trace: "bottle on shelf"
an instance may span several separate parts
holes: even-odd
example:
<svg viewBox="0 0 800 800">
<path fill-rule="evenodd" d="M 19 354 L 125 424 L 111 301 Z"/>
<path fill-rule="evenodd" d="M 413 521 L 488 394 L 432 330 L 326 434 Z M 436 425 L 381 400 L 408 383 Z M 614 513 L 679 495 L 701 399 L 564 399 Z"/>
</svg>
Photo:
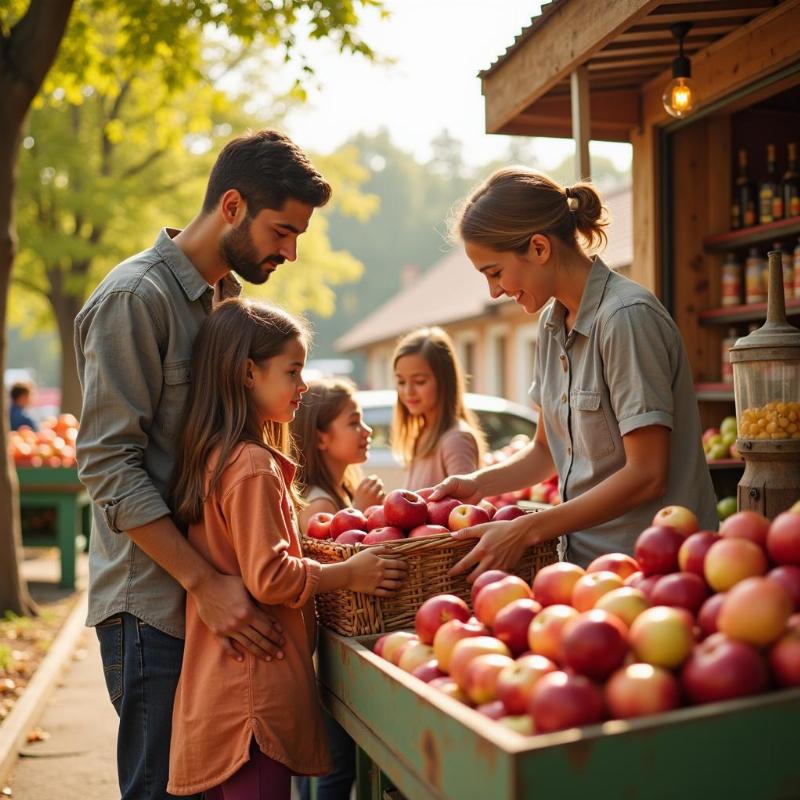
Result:
<svg viewBox="0 0 800 800">
<path fill-rule="evenodd" d="M 729 353 L 739 337 L 735 327 L 730 327 L 727 334 L 722 340 L 721 345 L 721 380 L 723 383 L 733 385 L 733 367 L 730 361 Z"/>
<path fill-rule="evenodd" d="M 766 283 L 765 279 L 766 267 L 766 263 L 756 247 L 750 249 L 748 256 L 745 263 L 745 304 L 751 304 L 766 302 Z"/>
<path fill-rule="evenodd" d="M 721 282 L 721 302 L 722 306 L 732 306 L 741 304 L 743 295 L 742 288 L 742 268 L 740 263 L 736 259 L 734 253 L 728 253 L 722 267 Z"/>
<path fill-rule="evenodd" d="M 738 171 L 733 190 L 733 198 L 731 206 L 731 229 L 737 229 L 757 225 L 757 200 L 755 188 L 748 175 L 747 150 L 741 147 L 738 152 Z"/>
<path fill-rule="evenodd" d="M 759 184 L 759 220 L 761 224 L 773 222 L 783 217 L 783 204 L 776 164 L 775 144 L 767 144 L 767 172 Z"/>
<path fill-rule="evenodd" d="M 781 241 L 775 241 L 771 249 L 773 251 L 780 251 L 782 263 L 784 294 L 786 299 L 791 299 L 794 295 L 794 280 L 793 255 L 786 249 Z M 765 278 L 768 290 L 769 277 L 768 270 L 765 270 Z"/>
<path fill-rule="evenodd" d="M 787 148 L 787 168 L 783 176 L 781 183 L 781 192 L 783 203 L 783 212 L 786 218 L 791 217 L 800 216 L 800 173 L 798 173 L 797 158 L 797 144 L 794 142 L 789 142 Z"/>
<path fill-rule="evenodd" d="M 793 252 L 794 292 L 794 299 L 800 299 L 800 238 L 795 247 Z"/>
</svg>

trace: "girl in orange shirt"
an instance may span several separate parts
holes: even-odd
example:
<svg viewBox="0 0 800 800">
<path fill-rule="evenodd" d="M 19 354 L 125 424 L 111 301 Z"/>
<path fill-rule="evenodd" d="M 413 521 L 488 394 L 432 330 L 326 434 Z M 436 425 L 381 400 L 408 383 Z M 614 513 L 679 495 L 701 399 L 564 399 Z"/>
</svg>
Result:
<svg viewBox="0 0 800 800">
<path fill-rule="evenodd" d="M 174 703 L 168 792 L 185 796 L 205 791 L 207 800 L 290 799 L 290 774 L 321 774 L 330 768 L 312 660 L 315 633 L 314 594 L 344 588 L 385 596 L 398 588 L 405 573 L 404 562 L 387 558 L 371 547 L 342 563 L 322 565 L 302 556 L 296 522 L 295 464 L 288 458 L 288 427 L 307 387 L 301 376 L 309 336 L 298 321 L 274 307 L 240 300 L 228 300 L 218 306 L 203 324 L 196 339 L 184 429 L 179 445 L 172 495 L 174 514 L 188 526 L 189 541 L 222 573 L 241 576 L 250 594 L 279 620 L 286 642 L 278 658 L 264 662 L 247 653 L 238 662 L 225 653 L 222 640 L 203 624 L 189 592 L 186 611 L 186 639 L 182 670 Z"/>
</svg>

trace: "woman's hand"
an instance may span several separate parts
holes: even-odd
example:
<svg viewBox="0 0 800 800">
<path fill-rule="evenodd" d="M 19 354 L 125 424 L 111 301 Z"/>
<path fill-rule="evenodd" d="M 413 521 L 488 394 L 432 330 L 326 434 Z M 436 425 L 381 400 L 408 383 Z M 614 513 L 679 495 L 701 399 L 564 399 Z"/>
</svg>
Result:
<svg viewBox="0 0 800 800">
<path fill-rule="evenodd" d="M 448 497 L 462 500 L 467 503 L 478 502 L 481 498 L 476 477 L 472 474 L 464 475 L 450 476 L 434 487 L 428 500 L 435 501 Z"/>
<path fill-rule="evenodd" d="M 349 568 L 348 588 L 354 591 L 381 596 L 389 596 L 401 587 L 407 573 L 408 566 L 405 561 L 388 557 L 390 551 L 385 548 L 370 547 L 359 552 L 345 562 Z"/>
<path fill-rule="evenodd" d="M 383 481 L 375 475 L 370 475 L 362 480 L 354 493 L 353 500 L 354 507 L 363 511 L 370 506 L 382 503 L 385 495 Z"/>
</svg>

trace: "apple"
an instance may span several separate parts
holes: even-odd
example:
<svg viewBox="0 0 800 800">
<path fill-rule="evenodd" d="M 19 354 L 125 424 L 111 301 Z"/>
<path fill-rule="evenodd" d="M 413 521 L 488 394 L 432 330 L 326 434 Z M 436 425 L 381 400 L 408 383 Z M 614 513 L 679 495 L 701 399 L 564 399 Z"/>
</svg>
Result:
<svg viewBox="0 0 800 800">
<path fill-rule="evenodd" d="M 497 697 L 497 682 L 500 672 L 506 667 L 514 663 L 513 659 L 509 656 L 496 653 L 490 653 L 477 656 L 470 661 L 466 669 L 465 689 L 470 700 L 477 705 L 494 701 Z"/>
<path fill-rule="evenodd" d="M 410 530 L 426 523 L 428 518 L 428 512 L 426 503 L 418 494 L 402 489 L 390 491 L 385 499 L 383 506 L 386 524 L 406 530 Z"/>
<path fill-rule="evenodd" d="M 782 565 L 771 570 L 766 577 L 781 584 L 788 591 L 793 603 L 793 611 L 800 611 L 800 567 L 789 565 Z"/>
<path fill-rule="evenodd" d="M 499 723 L 510 730 L 525 736 L 529 736 L 535 734 L 535 729 L 532 718 L 528 713 L 517 715 L 506 715 L 498 720 Z"/>
<path fill-rule="evenodd" d="M 458 620 L 465 623 L 472 614 L 465 601 L 453 594 L 440 594 L 429 598 L 418 608 L 415 617 L 415 630 L 421 641 L 426 644 L 432 644 L 438 630 L 443 624 L 452 620 Z"/>
<path fill-rule="evenodd" d="M 586 571 L 590 573 L 594 572 L 607 571 L 613 572 L 621 577 L 623 581 L 640 569 L 638 564 L 631 556 L 620 553 L 610 553 L 598 557 L 589 564 Z"/>
<path fill-rule="evenodd" d="M 635 663 L 620 668 L 610 678 L 605 686 L 605 701 L 612 717 L 619 719 L 625 719 L 659 713 L 677 708 L 681 703 L 681 695 L 679 682 L 671 672 L 663 668 L 645 663 Z"/>
<path fill-rule="evenodd" d="M 430 501 L 427 503 L 428 515 L 428 520 L 431 524 L 440 525 L 447 528 L 450 514 L 452 510 L 462 504 L 462 501 L 451 497 L 446 497 L 436 501 Z"/>
<path fill-rule="evenodd" d="M 461 689 L 455 681 L 448 677 L 434 678 L 428 685 L 433 688 L 437 689 L 457 701 L 469 705 L 470 701 L 463 689 Z"/>
<path fill-rule="evenodd" d="M 368 545 L 377 544 L 383 542 L 404 539 L 405 535 L 401 529 L 389 526 L 371 529 L 361 540 L 361 544 Z"/>
<path fill-rule="evenodd" d="M 447 674 L 441 670 L 435 658 L 433 658 L 416 667 L 410 674 L 426 683 L 430 683 L 434 679 L 442 677 L 447 677 Z"/>
<path fill-rule="evenodd" d="M 720 610 L 726 594 L 725 591 L 711 595 L 704 603 L 701 607 L 697 615 L 697 622 L 703 638 L 706 638 L 714 633 L 718 632 L 718 618 Z"/>
<path fill-rule="evenodd" d="M 509 573 L 501 570 L 488 570 L 479 575 L 472 584 L 471 591 L 471 602 L 474 607 L 476 597 L 482 588 L 490 583 L 497 581 L 509 576 Z"/>
<path fill-rule="evenodd" d="M 381 637 L 383 641 L 381 656 L 387 660 L 396 664 L 395 658 L 403 646 L 409 642 L 414 642 L 419 641 L 417 635 L 407 631 L 396 631 Z"/>
<path fill-rule="evenodd" d="M 600 722 L 604 716 L 604 701 L 601 693 L 594 683 L 584 676 L 557 671 L 542 676 L 534 687 L 529 708 L 537 733 L 545 733 Z"/>
<path fill-rule="evenodd" d="M 561 662 L 562 656 L 561 645 L 563 628 L 569 621 L 578 616 L 579 611 L 568 605 L 559 604 L 545 607 L 532 621 L 528 633 L 528 641 L 531 652 L 535 654 L 544 656 L 557 663 Z"/>
<path fill-rule="evenodd" d="M 678 563 L 681 571 L 694 573 L 704 578 L 704 567 L 705 557 L 710 547 L 720 539 L 719 535 L 710 531 L 700 531 L 687 537 L 682 544 L 678 553 Z"/>
<path fill-rule="evenodd" d="M 354 545 L 363 542 L 363 541 L 367 534 L 361 530 L 346 530 L 334 539 L 335 543 L 340 544 Z"/>
<path fill-rule="evenodd" d="M 621 577 L 615 573 L 606 571 L 587 573 L 576 582 L 573 588 L 571 605 L 579 611 L 587 611 L 593 608 L 598 599 L 605 594 L 624 585 Z"/>
<path fill-rule="evenodd" d="M 768 568 L 767 558 L 763 548 L 747 539 L 730 537 L 724 538 L 713 544 L 706 554 L 704 572 L 706 581 L 715 592 L 726 591 L 744 579 L 765 574 Z"/>
<path fill-rule="evenodd" d="M 739 582 L 728 591 L 719 613 L 717 624 L 720 631 L 730 638 L 758 647 L 766 647 L 782 635 L 793 609 L 792 600 L 787 590 L 779 583 L 764 577 L 752 577 Z"/>
<path fill-rule="evenodd" d="M 629 640 L 638 660 L 669 669 L 673 669 L 681 665 L 689 655 L 694 644 L 691 616 L 685 610 L 664 606 L 654 606 L 641 613 L 634 621 L 630 629 Z"/>
<path fill-rule="evenodd" d="M 387 639 L 390 634 L 384 634 L 376 641 L 372 651 L 377 655 L 383 657 L 383 650 L 385 643 Z"/>
<path fill-rule="evenodd" d="M 535 599 L 544 607 L 554 605 L 567 605 L 571 603 L 573 589 L 577 581 L 586 574 L 585 570 L 579 566 L 568 562 L 559 562 L 544 567 L 536 572 L 532 586 Z"/>
<path fill-rule="evenodd" d="M 475 657 L 486 654 L 497 654 L 510 657 L 510 652 L 506 646 L 496 638 L 488 636 L 479 636 L 463 639 L 457 642 L 453 648 L 449 663 L 449 673 L 459 686 L 466 689 L 466 678 L 468 665 Z"/>
<path fill-rule="evenodd" d="M 708 444 L 709 440 L 716 436 L 720 435 L 720 429 L 712 427 L 705 430 L 702 435 L 701 439 L 703 444 Z"/>
<path fill-rule="evenodd" d="M 477 502 L 477 505 L 488 513 L 492 518 L 498 509 L 489 499 L 485 498 Z"/>
<path fill-rule="evenodd" d="M 656 574 L 664 575 L 679 570 L 678 553 L 684 541 L 683 535 L 673 528 L 665 526 L 654 526 L 646 529 L 638 537 L 635 547 L 635 558 L 645 576 Z"/>
<path fill-rule="evenodd" d="M 657 512 L 652 521 L 652 526 L 666 526 L 671 527 L 683 535 L 684 538 L 696 532 L 701 528 L 698 519 L 692 511 L 685 507 L 677 505 L 671 505 L 663 508 Z"/>
<path fill-rule="evenodd" d="M 448 518 L 448 526 L 451 531 L 455 531 L 482 524 L 490 521 L 489 514 L 483 509 L 475 505 L 463 504 L 463 503 L 452 509 Z"/>
<path fill-rule="evenodd" d="M 433 493 L 435 487 L 428 487 L 424 488 L 415 490 L 415 493 L 419 495 L 427 503 Z"/>
<path fill-rule="evenodd" d="M 311 516 L 308 523 L 306 533 L 307 537 L 319 540 L 323 540 L 332 538 L 331 529 L 331 525 L 334 515 L 327 512 L 320 512 Z"/>
<path fill-rule="evenodd" d="M 800 686 L 800 630 L 788 630 L 780 639 L 773 644 L 768 654 L 768 662 L 775 681 L 778 685 L 786 687 Z"/>
<path fill-rule="evenodd" d="M 441 626 L 435 634 L 433 644 L 434 654 L 442 670 L 449 673 L 449 665 L 452 651 L 456 644 L 463 639 L 481 636 L 488 636 L 489 630 L 479 622 L 463 622 L 458 619 L 452 619 Z"/>
<path fill-rule="evenodd" d="M 530 654 L 519 658 L 500 672 L 497 679 L 497 698 L 503 702 L 507 714 L 515 715 L 527 713 L 533 688 L 538 680 L 544 675 L 558 670 L 557 665 L 551 660 L 543 656 Z"/>
<path fill-rule="evenodd" d="M 475 711 L 493 720 L 498 721 L 506 714 L 504 705 L 498 700 L 494 700 L 482 704 L 475 707 Z"/>
<path fill-rule="evenodd" d="M 729 639 L 722 633 L 716 633 L 706 639 L 695 647 L 681 673 L 681 682 L 685 693 L 693 703 L 713 702 L 762 693 L 768 686 L 768 671 L 766 662 L 756 649 L 746 644 Z"/>
<path fill-rule="evenodd" d="M 383 506 L 370 506 L 364 513 L 367 520 L 367 530 L 370 531 L 383 527 L 387 527 L 384 513 Z"/>
<path fill-rule="evenodd" d="M 627 628 L 617 617 L 600 609 L 594 609 L 580 614 L 571 620 L 564 626 L 561 639 L 562 661 L 565 667 L 594 680 L 602 680 L 622 665 L 628 651 Z"/>
<path fill-rule="evenodd" d="M 335 513 L 330 523 L 330 528 L 331 536 L 335 539 L 346 531 L 353 530 L 359 530 L 366 533 L 367 527 L 367 520 L 364 514 L 357 509 L 350 507 L 341 510 Z"/>
<path fill-rule="evenodd" d="M 527 513 L 517 505 L 509 505 L 497 510 L 492 517 L 492 521 L 509 521 L 525 515 Z"/>
<path fill-rule="evenodd" d="M 625 586 L 613 590 L 601 596 L 595 604 L 595 608 L 614 614 L 629 628 L 635 619 L 645 610 L 650 607 L 650 603 L 642 591 L 630 586 Z"/>
<path fill-rule="evenodd" d="M 513 655 L 517 657 L 528 649 L 528 640 L 527 636 L 530 623 L 533 619 L 542 609 L 541 605 L 535 600 L 528 598 L 521 598 L 511 602 L 497 612 L 492 625 L 492 632 L 494 636 L 507 645 Z"/>
<path fill-rule="evenodd" d="M 719 533 L 723 538 L 739 538 L 748 540 L 762 547 L 766 545 L 768 531 L 770 527 L 770 521 L 762 515 L 753 511 L 740 511 L 726 518 L 720 526 Z"/>
<path fill-rule="evenodd" d="M 407 672 L 413 672 L 416 668 L 421 666 L 434 658 L 433 651 L 431 646 L 420 641 L 411 642 L 403 646 L 397 660 L 397 665 L 403 670 Z"/>
<path fill-rule="evenodd" d="M 418 538 L 446 534 L 450 533 L 449 529 L 441 525 L 425 524 L 417 527 L 411 530 L 408 535 L 408 538 Z"/>
<path fill-rule="evenodd" d="M 800 504 L 799 500 L 791 510 L 777 515 L 770 526 L 767 536 L 766 545 L 770 557 L 776 564 L 800 566 L 800 513 L 794 510 Z"/>
<path fill-rule="evenodd" d="M 492 582 L 482 588 L 477 594 L 474 607 L 475 615 L 482 624 L 491 627 L 498 612 L 514 600 L 521 599 L 531 599 L 533 595 L 530 588 L 525 581 L 518 577 L 511 575 L 498 581 Z"/>
<path fill-rule="evenodd" d="M 660 577 L 653 587 L 650 597 L 651 604 L 655 606 L 662 605 L 683 608 L 695 615 L 709 595 L 708 588 L 703 578 L 693 572 L 678 572 Z"/>
</svg>

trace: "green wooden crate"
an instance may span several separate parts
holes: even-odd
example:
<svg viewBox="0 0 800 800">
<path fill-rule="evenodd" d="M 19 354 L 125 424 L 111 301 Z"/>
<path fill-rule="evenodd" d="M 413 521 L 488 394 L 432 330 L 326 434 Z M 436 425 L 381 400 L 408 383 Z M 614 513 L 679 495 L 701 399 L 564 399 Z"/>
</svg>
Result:
<svg viewBox="0 0 800 800">
<path fill-rule="evenodd" d="M 323 629 L 320 636 L 319 674 L 324 703 L 362 749 L 359 797 L 382 797 L 386 787 L 378 769 L 410 800 L 508 800 L 526 798 L 561 800 L 565 798 L 675 800 L 729 798 L 800 798 L 800 762 L 798 746 L 800 726 L 800 690 L 785 690 L 747 699 L 681 709 L 646 719 L 610 722 L 581 729 L 531 737 L 516 734 L 430 687 L 372 653 L 366 646 L 376 639 L 346 639 Z"/>
</svg>

